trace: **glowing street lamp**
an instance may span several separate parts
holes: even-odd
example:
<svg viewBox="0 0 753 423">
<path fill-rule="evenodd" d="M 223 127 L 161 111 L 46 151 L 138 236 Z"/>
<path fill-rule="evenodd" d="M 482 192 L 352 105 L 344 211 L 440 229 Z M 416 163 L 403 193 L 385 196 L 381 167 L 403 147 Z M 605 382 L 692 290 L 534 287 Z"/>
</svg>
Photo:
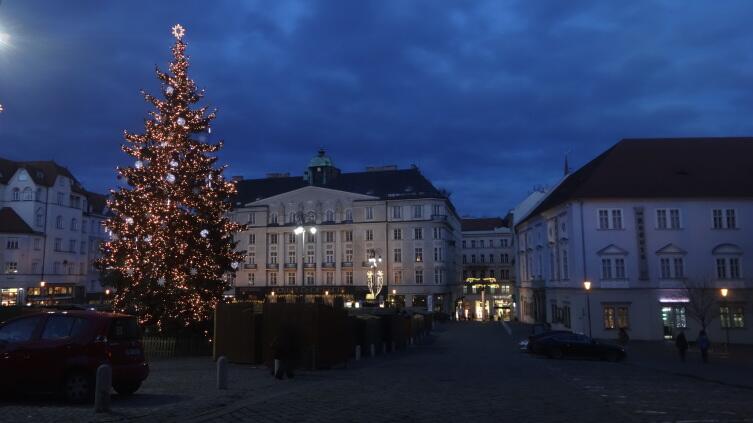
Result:
<svg viewBox="0 0 753 423">
<path fill-rule="evenodd" d="M 726 299 L 728 295 L 729 291 L 727 288 L 721 288 L 720 291 L 721 296 L 725 299 L 726 314 L 725 331 L 726 339 L 725 348 L 725 352 L 728 352 L 729 348 L 729 329 L 732 323 L 732 318 L 730 306 L 726 303 Z"/>
<path fill-rule="evenodd" d="M 590 300 L 590 295 L 589 295 L 591 288 L 591 282 L 589 281 L 584 281 L 583 284 L 585 291 L 586 291 L 587 305 L 588 327 L 589 337 L 592 337 L 591 319 Z"/>
</svg>

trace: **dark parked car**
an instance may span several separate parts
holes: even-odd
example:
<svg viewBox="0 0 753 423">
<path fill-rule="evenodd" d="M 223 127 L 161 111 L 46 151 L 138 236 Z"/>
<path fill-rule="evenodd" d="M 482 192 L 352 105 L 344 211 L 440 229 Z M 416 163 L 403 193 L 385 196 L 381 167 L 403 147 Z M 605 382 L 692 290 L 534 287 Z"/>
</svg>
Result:
<svg viewBox="0 0 753 423">
<path fill-rule="evenodd" d="M 82 402 L 93 398 L 96 369 L 102 364 L 109 364 L 112 368 L 112 386 L 119 394 L 128 395 L 137 391 L 149 372 L 143 349 L 141 330 L 135 317 L 121 314 L 72 310 L 68 311 L 51 311 L 32 314 L 8 320 L 0 326 L 0 389 L 17 391 L 62 392 L 67 400 L 74 402 Z"/>
<path fill-rule="evenodd" d="M 536 333 L 529 336 L 525 344 L 527 352 L 534 353 L 540 353 L 540 341 L 549 337 L 560 334 L 571 334 L 571 331 L 561 330 L 551 330 L 549 331 Z"/>
<path fill-rule="evenodd" d="M 551 358 L 575 357 L 584 358 L 595 358 L 604 359 L 610 361 L 621 361 L 625 356 L 625 352 L 624 348 L 614 344 L 596 341 L 587 336 L 573 333 L 558 333 L 544 338 L 537 341 L 537 348 L 539 352 Z"/>
</svg>

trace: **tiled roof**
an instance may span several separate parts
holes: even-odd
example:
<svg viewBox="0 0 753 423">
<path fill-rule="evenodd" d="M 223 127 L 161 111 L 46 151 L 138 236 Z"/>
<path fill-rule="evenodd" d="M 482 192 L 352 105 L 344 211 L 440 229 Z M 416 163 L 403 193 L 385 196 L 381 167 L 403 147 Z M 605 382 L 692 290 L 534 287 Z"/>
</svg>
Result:
<svg viewBox="0 0 753 423">
<path fill-rule="evenodd" d="M 67 168 L 59 165 L 53 161 L 13 161 L 0 158 L 0 183 L 7 184 L 12 176 L 21 168 L 25 169 L 36 184 L 49 187 L 53 186 L 58 175 L 68 177 L 73 183 L 71 190 L 84 194 L 85 192 L 78 181 Z"/>
<path fill-rule="evenodd" d="M 507 218 L 493 217 L 495 218 L 465 218 L 461 220 L 461 227 L 463 232 L 472 231 L 492 231 L 497 228 L 505 227 L 509 227 L 509 222 Z"/>
<path fill-rule="evenodd" d="M 5 207 L 0 210 L 0 233 L 13 234 L 34 234 L 35 232 L 11 207 Z"/>
<path fill-rule="evenodd" d="M 564 179 L 528 216 L 534 215 L 570 200 L 592 198 L 729 198 L 742 197 L 753 198 L 753 136 L 731 138 L 624 139 Z"/>
<path fill-rule="evenodd" d="M 331 182 L 321 186 L 325 188 L 373 196 L 383 199 L 430 198 L 446 198 L 446 196 L 424 177 L 417 168 L 410 169 L 341 173 Z M 263 179 L 243 180 L 237 183 L 238 194 L 233 200 L 234 205 L 250 203 L 298 189 L 310 185 L 301 177 L 276 177 Z"/>
</svg>

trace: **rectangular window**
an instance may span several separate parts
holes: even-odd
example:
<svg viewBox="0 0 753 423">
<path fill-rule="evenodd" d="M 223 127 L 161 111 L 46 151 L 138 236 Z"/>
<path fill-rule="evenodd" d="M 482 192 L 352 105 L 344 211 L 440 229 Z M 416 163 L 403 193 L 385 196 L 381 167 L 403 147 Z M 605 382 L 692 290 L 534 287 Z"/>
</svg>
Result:
<svg viewBox="0 0 753 423">
<path fill-rule="evenodd" d="M 345 230 L 344 235 L 345 242 L 352 242 L 353 240 L 353 232 L 351 231 L 346 231 Z"/>
<path fill-rule="evenodd" d="M 666 209 L 658 209 L 656 210 L 657 214 L 657 228 L 660 229 L 666 229 L 667 227 L 667 216 Z"/>
<path fill-rule="evenodd" d="M 5 273 L 8 274 L 18 273 L 18 263 L 16 262 L 6 262 L 5 265 Z"/>
<path fill-rule="evenodd" d="M 494 263 L 494 256 L 493 254 L 489 254 L 489 263 Z"/>
<path fill-rule="evenodd" d="M 602 259 L 601 262 L 602 262 L 601 275 L 601 279 L 607 280 L 612 279 L 612 260 L 610 259 Z"/>
<path fill-rule="evenodd" d="M 725 261 L 727 261 L 723 258 L 717 258 L 716 261 L 717 278 L 720 279 L 727 279 L 727 275 Z"/>
<path fill-rule="evenodd" d="M 475 250 L 476 246 L 476 242 L 475 240 L 471 240 L 471 248 L 474 248 Z"/>
<path fill-rule="evenodd" d="M 618 209 L 614 209 L 613 211 L 612 209 L 612 229 L 622 229 L 622 211 Z"/>
<path fill-rule="evenodd" d="M 252 265 L 255 264 L 255 249 L 249 249 L 248 253 L 247 254 L 247 263 Z"/>
<path fill-rule="evenodd" d="M 334 232 L 332 231 L 327 231 L 324 233 L 325 237 L 325 242 L 330 243 L 334 242 Z"/>
<path fill-rule="evenodd" d="M 434 261 L 437 262 L 441 262 L 442 260 L 442 249 L 438 247 L 435 247 L 434 250 Z"/>
<path fill-rule="evenodd" d="M 462 264 L 467 264 L 467 257 L 464 253 L 462 256 Z"/>
<path fill-rule="evenodd" d="M 731 324 L 733 328 L 745 328 L 744 319 L 744 307 L 740 305 L 736 305 L 732 307 L 732 319 Z"/>
<path fill-rule="evenodd" d="M 395 271 L 393 274 L 393 283 L 398 284 L 400 284 L 402 281 L 402 271 Z"/>
<path fill-rule="evenodd" d="M 671 209 L 669 210 L 670 216 L 670 225 L 671 229 L 680 229 L 681 225 L 680 224 L 680 214 L 679 209 Z"/>
<path fill-rule="evenodd" d="M 365 240 L 368 241 L 373 241 L 373 230 L 369 229 L 365 231 Z"/>
<path fill-rule="evenodd" d="M 629 310 L 627 305 L 603 305 L 603 319 L 604 329 L 610 329 L 629 328 Z"/>
<path fill-rule="evenodd" d="M 484 240 L 480 240 L 479 243 L 479 248 L 485 248 L 485 242 Z"/>
<path fill-rule="evenodd" d="M 269 275 L 269 285 L 274 286 L 278 285 L 277 284 L 277 272 L 270 272 Z"/>
<path fill-rule="evenodd" d="M 485 254 L 481 254 L 479 255 L 480 261 L 480 263 L 485 263 Z"/>
<path fill-rule="evenodd" d="M 675 257 L 674 259 L 673 257 L 673 262 L 674 278 L 675 278 L 679 279 L 684 278 L 684 261 L 682 257 Z"/>
<path fill-rule="evenodd" d="M 615 278 L 618 279 L 624 279 L 626 278 L 625 271 L 625 263 L 624 258 L 615 258 L 614 262 L 615 264 Z"/>
<path fill-rule="evenodd" d="M 76 240 L 69 240 L 69 252 L 75 252 L 76 250 L 76 244 L 77 244 Z"/>
<path fill-rule="evenodd" d="M 392 218 L 395 219 L 401 219 L 402 217 L 402 207 L 400 206 L 393 206 L 391 210 L 392 210 Z"/>
<path fill-rule="evenodd" d="M 464 240 L 462 240 L 462 247 L 463 249 L 467 248 L 466 241 Z"/>
<path fill-rule="evenodd" d="M 275 265 L 273 264 L 278 264 L 278 253 L 276 250 L 272 250 L 271 252 L 270 250 L 270 259 L 269 263 Z"/>
<path fill-rule="evenodd" d="M 255 243 L 255 234 L 251 233 L 253 234 L 249 234 L 248 239 L 248 244 L 250 245 L 254 245 Z"/>
<path fill-rule="evenodd" d="M 65 200 L 65 194 L 62 192 L 58 192 L 57 195 L 57 204 L 61 206 L 64 206 Z"/>
<path fill-rule="evenodd" d="M 62 251 L 62 239 L 58 238 L 55 238 L 54 243 L 54 249 L 59 252 Z"/>
<path fill-rule="evenodd" d="M 314 284 L 315 279 L 314 272 L 307 272 L 306 271 L 305 280 L 306 285 L 314 285 Z"/>
<path fill-rule="evenodd" d="M 423 229 L 421 228 L 414 228 L 414 239 L 417 240 L 422 240 L 423 238 Z"/>
<path fill-rule="evenodd" d="M 345 251 L 345 262 L 348 263 L 352 263 L 353 259 L 353 249 L 351 248 L 347 248 Z"/>
<path fill-rule="evenodd" d="M 274 233 L 272 234 L 268 234 L 269 242 L 269 244 L 274 245 L 276 245 L 278 242 L 278 234 Z"/>
<path fill-rule="evenodd" d="M 295 264 L 296 262 L 296 253 L 295 249 L 290 249 L 287 256 L 288 258 L 287 263 L 290 264 Z"/>
<path fill-rule="evenodd" d="M 248 224 L 253 225 L 255 224 L 255 213 L 251 212 L 248 217 Z"/>
<path fill-rule="evenodd" d="M 713 209 L 712 211 L 713 227 L 715 229 L 723 229 L 723 217 L 722 210 L 720 209 Z"/>
<path fill-rule="evenodd" d="M 500 246 L 503 248 L 507 248 L 508 246 L 508 240 L 506 239 L 502 239 L 500 243 Z"/>
<path fill-rule="evenodd" d="M 334 272 L 326 272 L 325 275 L 326 284 L 329 285 L 334 285 Z"/>
<path fill-rule="evenodd" d="M 6 242 L 6 248 L 9 249 L 18 249 L 19 247 L 19 243 L 18 238 L 8 238 Z"/>
<path fill-rule="evenodd" d="M 41 239 L 39 238 L 35 238 L 33 242 L 34 244 L 34 249 L 36 250 L 40 250 L 41 248 Z"/>
<path fill-rule="evenodd" d="M 567 250 L 564 249 L 561 251 L 562 255 L 562 278 L 565 280 L 569 279 L 569 269 L 568 258 L 568 254 Z"/>
<path fill-rule="evenodd" d="M 394 263 L 401 263 L 402 261 L 402 250 L 399 248 L 397 248 L 393 250 L 393 259 Z"/>
<path fill-rule="evenodd" d="M 442 238 L 442 228 L 435 227 L 434 229 L 433 227 L 433 239 L 436 240 L 441 240 Z"/>
<path fill-rule="evenodd" d="M 598 211 L 598 217 L 599 229 L 604 230 L 609 229 L 609 215 L 608 210 L 604 209 Z"/>
<path fill-rule="evenodd" d="M 476 263 L 476 256 L 477 255 L 473 254 L 471 256 L 471 263 L 474 264 Z"/>
<path fill-rule="evenodd" d="M 394 229 L 393 230 L 393 239 L 396 240 L 401 240 L 402 238 L 402 230 L 398 228 Z"/>
<path fill-rule="evenodd" d="M 736 228 L 736 221 L 735 210 L 733 209 L 726 209 L 726 226 L 728 229 L 732 229 Z"/>
<path fill-rule="evenodd" d="M 325 262 L 328 263 L 333 263 L 335 262 L 334 255 L 334 249 L 330 246 L 329 245 L 325 251 Z"/>
<path fill-rule="evenodd" d="M 251 273 L 248 273 L 248 285 L 252 286 L 255 285 L 255 275 L 253 272 L 249 272 Z"/>
<path fill-rule="evenodd" d="M 296 283 L 296 274 L 292 272 L 288 272 L 290 273 L 287 273 L 287 284 L 290 285 L 295 285 Z"/>
<path fill-rule="evenodd" d="M 306 263 L 310 264 L 314 264 L 315 262 L 315 249 L 314 245 L 309 245 L 307 249 L 306 262 Z"/>
<path fill-rule="evenodd" d="M 414 205 L 413 208 L 413 218 L 422 218 L 423 216 L 423 206 L 421 205 Z"/>
<path fill-rule="evenodd" d="M 366 207 L 365 210 L 365 219 L 368 220 L 373 220 L 374 218 L 374 211 L 373 207 Z"/>
<path fill-rule="evenodd" d="M 86 252 L 86 242 L 82 241 L 81 240 L 80 247 L 80 254 L 85 254 Z"/>
<path fill-rule="evenodd" d="M 739 258 L 733 257 L 728 259 L 729 267 L 729 271 L 730 279 L 740 279 L 741 275 L 740 274 L 740 265 Z"/>
<path fill-rule="evenodd" d="M 721 306 L 720 309 L 720 314 L 719 316 L 720 320 L 720 324 L 722 328 L 728 328 L 732 327 L 731 324 L 730 306 Z"/>
<path fill-rule="evenodd" d="M 421 285 L 419 284 L 423 284 L 423 270 L 421 269 L 419 269 L 415 271 L 415 283 Z"/>
<path fill-rule="evenodd" d="M 442 282 L 442 274 L 441 269 L 437 268 L 435 268 L 434 271 L 434 280 L 435 284 L 441 284 Z"/>
<path fill-rule="evenodd" d="M 415 261 L 418 262 L 422 262 L 423 260 L 423 249 L 421 248 L 415 248 Z"/>
<path fill-rule="evenodd" d="M 346 271 L 345 274 L 345 283 L 348 285 L 353 285 L 353 272 L 351 271 Z"/>
<path fill-rule="evenodd" d="M 669 258 L 663 257 L 664 258 L 660 258 L 660 270 L 661 278 L 664 279 L 671 279 L 670 260 Z"/>
<path fill-rule="evenodd" d="M 432 206 L 432 212 L 434 216 L 438 216 L 442 215 L 442 206 L 437 204 Z"/>
</svg>

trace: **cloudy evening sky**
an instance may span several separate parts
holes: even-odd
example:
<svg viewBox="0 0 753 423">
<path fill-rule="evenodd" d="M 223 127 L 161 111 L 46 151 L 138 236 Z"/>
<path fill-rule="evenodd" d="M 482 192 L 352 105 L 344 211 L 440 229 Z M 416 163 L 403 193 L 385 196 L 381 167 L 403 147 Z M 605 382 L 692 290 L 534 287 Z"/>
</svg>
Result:
<svg viewBox="0 0 753 423">
<path fill-rule="evenodd" d="M 120 150 L 123 129 L 138 131 L 148 108 L 138 89 L 156 92 L 159 86 L 153 74 L 155 63 L 165 69 L 170 58 L 171 25 L 184 24 L 194 80 L 207 90 L 206 103 L 221 109 L 212 133 L 226 141 L 221 161 L 230 165 L 228 176 L 263 177 L 266 172 L 289 172 L 298 176 L 319 147 L 325 147 L 337 166 L 346 171 L 362 170 L 367 165 L 396 164 L 404 168 L 415 162 L 438 187 L 448 188 L 462 215 L 502 215 L 517 204 L 534 185 L 555 183 L 562 174 L 564 155 L 570 150 L 570 164 L 577 168 L 622 138 L 753 134 L 753 2 L 632 1 L 383 1 L 203 1 L 1 0 L 0 32 L 9 34 L 0 45 L 0 101 L 6 109 L 0 116 L 0 157 L 18 160 L 52 159 L 70 168 L 88 189 L 104 191 L 115 183 L 114 166 L 131 162 Z"/>
</svg>

